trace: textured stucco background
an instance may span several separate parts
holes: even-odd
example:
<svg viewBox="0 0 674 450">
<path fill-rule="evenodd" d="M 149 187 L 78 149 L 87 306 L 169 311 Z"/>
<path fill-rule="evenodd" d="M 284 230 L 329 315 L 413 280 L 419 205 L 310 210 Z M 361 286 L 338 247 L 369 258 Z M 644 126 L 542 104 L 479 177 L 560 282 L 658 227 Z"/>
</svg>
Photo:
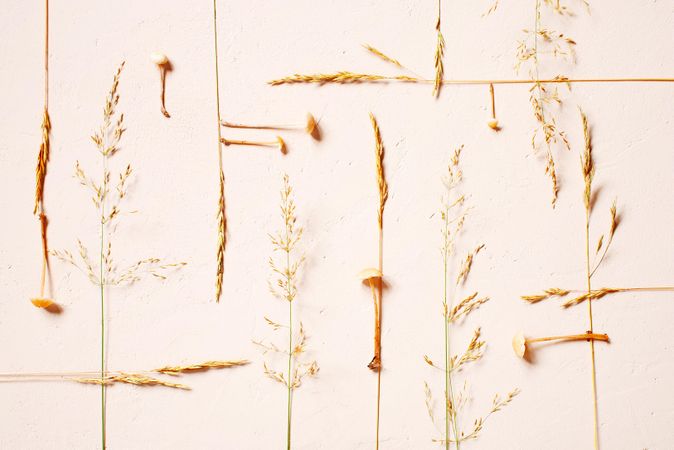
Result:
<svg viewBox="0 0 674 450">
<path fill-rule="evenodd" d="M 593 229 L 595 237 L 606 229 L 610 202 L 617 196 L 622 220 L 609 257 L 595 276 L 595 287 L 673 284 L 673 84 L 575 84 L 559 114 L 559 126 L 568 132 L 573 150 L 557 152 L 562 189 L 556 210 L 549 207 L 549 187 L 541 158 L 531 152 L 529 138 L 534 125 L 526 86 L 497 86 L 497 109 L 504 130 L 497 135 L 487 128 L 489 94 L 486 86 L 445 87 L 437 101 L 425 85 L 300 86 L 270 87 L 265 81 L 288 74 L 340 70 L 391 72 L 388 66 L 366 54 L 360 45 L 368 42 L 430 77 L 433 69 L 435 3 L 410 1 L 219 1 L 222 118 L 241 121 L 296 122 L 311 110 L 321 121 L 323 140 L 317 144 L 301 133 L 286 133 L 288 156 L 264 149 L 224 148 L 229 235 L 222 302 L 214 304 L 217 174 L 212 18 L 211 2 L 53 1 L 51 9 L 50 107 L 53 129 L 46 199 L 52 249 L 75 249 L 76 237 L 95 249 L 97 226 L 89 196 L 72 176 L 76 159 L 94 175 L 99 163 L 89 136 L 100 125 L 102 105 L 118 63 L 127 60 L 119 91 L 128 129 L 115 164 L 132 163 L 136 170 L 128 206 L 139 212 L 123 217 L 114 243 L 120 262 L 151 255 L 190 264 L 164 283 L 151 280 L 109 291 L 109 368 L 138 369 L 218 358 L 250 358 L 254 363 L 246 368 L 186 376 L 191 392 L 116 386 L 108 390 L 109 449 L 263 449 L 285 445 L 285 392 L 262 374 L 263 356 L 250 340 L 271 337 L 262 316 L 283 319 L 284 305 L 267 293 L 269 242 L 266 234 L 280 226 L 277 207 L 281 173 L 288 172 L 294 185 L 307 258 L 297 309 L 310 337 L 309 348 L 322 370 L 295 393 L 294 444 L 295 449 L 373 449 L 376 378 L 366 367 L 371 357 L 372 310 L 367 290 L 354 278 L 359 269 L 376 263 L 376 190 L 369 110 L 377 114 L 386 148 L 390 196 L 386 212 L 384 266 L 390 286 L 384 300 L 384 362 L 381 427 L 382 449 L 432 449 L 435 432 L 425 410 L 423 384 L 427 380 L 439 398 L 442 375 L 423 364 L 423 353 L 439 360 L 442 350 L 440 233 L 437 213 L 443 188 L 440 179 L 453 148 L 464 143 L 465 188 L 473 208 L 460 242 L 460 253 L 480 242 L 487 246 L 475 262 L 469 285 L 492 298 L 457 331 L 457 342 L 467 342 L 474 326 L 480 325 L 489 347 L 484 359 L 466 371 L 474 399 L 464 417 L 465 427 L 490 404 L 492 395 L 518 386 L 523 391 L 510 407 L 489 419 L 479 441 L 465 444 L 465 448 L 553 450 L 592 448 L 592 415 L 589 348 L 585 342 L 551 346 L 537 353 L 534 365 L 514 358 L 510 337 L 520 329 L 532 336 L 586 331 L 586 307 L 563 310 L 556 301 L 531 307 L 517 297 L 553 286 L 583 289 L 584 277 L 582 182 L 578 162 L 583 137 L 576 105 L 582 105 L 593 126 L 599 195 Z M 98 292 L 79 272 L 53 261 L 54 293 L 64 312 L 53 316 L 30 306 L 39 281 L 39 229 L 31 210 L 42 101 L 43 10 L 41 2 L 4 0 L 0 17 L 0 212 L 0 372 L 95 370 L 99 359 Z M 674 295 L 644 293 L 604 299 L 595 305 L 595 330 L 611 335 L 611 344 L 596 347 L 602 449 L 670 449 L 674 447 L 672 388 L 674 381 Z M 541 76 L 673 76 L 673 1 L 621 2 L 591 1 L 591 16 L 575 1 L 576 17 L 543 19 L 579 42 L 576 66 L 543 66 Z M 0 449 L 92 449 L 100 445 L 99 388 L 65 383 L 0 384 Z M 491 18 L 480 18 L 489 2 L 444 2 L 447 78 L 512 78 L 516 42 L 523 28 L 533 27 L 534 0 L 503 3 Z M 168 120 L 159 113 L 159 75 L 147 56 L 153 51 L 164 51 L 175 65 L 167 80 Z M 227 132 L 228 137 L 267 137 L 269 133 Z"/>
</svg>

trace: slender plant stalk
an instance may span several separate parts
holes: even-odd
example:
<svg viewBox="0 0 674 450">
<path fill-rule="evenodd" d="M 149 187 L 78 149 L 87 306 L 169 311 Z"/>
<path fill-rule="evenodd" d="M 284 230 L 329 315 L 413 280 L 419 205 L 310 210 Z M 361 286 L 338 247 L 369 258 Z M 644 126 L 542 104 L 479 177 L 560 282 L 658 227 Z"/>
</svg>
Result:
<svg viewBox="0 0 674 450">
<path fill-rule="evenodd" d="M 218 50 L 217 17 L 217 0 L 213 0 L 214 49 L 216 97 L 218 148 L 219 193 L 218 210 L 217 216 L 218 226 L 218 236 L 216 258 L 217 269 L 216 270 L 216 289 L 215 296 L 216 302 L 220 302 L 224 272 L 224 255 L 226 240 L 226 222 L 225 209 L 224 186 L 224 175 L 222 157 L 222 139 L 220 125 L 221 121 L 220 106 L 219 75 Z"/>
<path fill-rule="evenodd" d="M 586 264 L 586 274 L 588 303 L 589 334 L 594 332 L 593 325 L 592 296 L 591 279 L 592 275 L 590 255 L 590 218 L 592 206 L 591 202 L 592 194 L 592 182 L 595 170 L 592 155 L 592 146 L 591 137 L 586 115 L 580 111 L 583 126 L 584 138 L 584 153 L 581 159 L 581 164 L 584 180 L 584 189 L 583 198 L 585 209 L 585 242 Z M 590 340 L 591 372 L 593 403 L 594 439 L 594 446 L 595 450 L 599 450 L 598 419 L 598 405 L 596 375 L 595 351 L 594 340 Z"/>
<path fill-rule="evenodd" d="M 458 432 L 457 415 L 451 372 L 450 361 L 451 350 L 450 345 L 450 335 L 448 311 L 452 310 L 452 304 L 448 300 L 448 271 L 449 247 L 446 243 L 443 247 L 443 264 L 444 268 L 443 279 L 443 302 L 446 306 L 444 316 L 443 314 L 444 328 L 445 370 L 445 446 L 446 450 L 450 450 L 451 442 L 449 430 L 451 422 L 456 444 L 457 450 L 460 448 L 460 437 Z M 444 235 L 446 239 L 449 234 L 449 206 L 445 206 Z"/>
<path fill-rule="evenodd" d="M 287 406 L 287 450 L 291 450 L 291 436 L 292 414 L 292 397 L 293 383 L 289 380 L 293 380 L 292 371 L 293 347 L 293 326 L 292 301 L 288 301 L 289 309 L 289 318 L 288 361 L 288 374 L 287 381 L 288 379 Z M 290 267 L 290 252 L 286 252 L 286 267 Z M 291 282 L 290 276 L 290 272 L 286 271 L 286 280 L 289 286 Z M 288 228 L 286 226 L 286 242 L 289 242 L 291 237 L 289 234 Z"/>
<path fill-rule="evenodd" d="M 104 237 L 105 229 L 105 198 L 101 203 L 100 243 L 100 272 L 99 277 L 100 296 L 101 338 L 101 356 L 100 367 L 101 389 L 101 439 L 102 449 L 105 450 L 106 446 L 106 384 L 104 383 L 106 370 L 105 359 L 105 304 L 104 293 L 105 289 L 104 266 L 104 249 L 105 241 Z M 106 184 L 106 172 L 107 174 L 106 164 L 107 158 L 104 157 L 103 167 L 104 193 L 107 189 Z"/>
<path fill-rule="evenodd" d="M 376 315 L 378 319 L 378 323 L 376 325 L 376 333 L 375 335 L 378 339 L 376 343 L 380 361 L 381 359 L 381 338 L 382 316 L 382 307 L 383 281 L 380 279 L 378 283 L 378 295 L 376 309 Z M 376 450 L 380 449 L 379 448 L 380 410 L 381 406 L 381 367 L 377 371 L 377 400 L 376 423 Z M 383 221 L 380 221 L 379 228 L 378 261 L 378 267 L 380 272 L 383 273 Z M 383 205 L 382 207 L 382 214 L 383 212 Z"/>
<path fill-rule="evenodd" d="M 276 86 L 287 84 L 317 84 L 321 85 L 330 83 L 343 84 L 368 83 L 386 83 L 393 82 L 426 84 L 435 83 L 435 79 L 428 79 L 417 77 L 356 73 L 344 71 L 327 74 L 320 73 L 314 74 L 295 74 L 291 76 L 268 81 L 269 85 Z M 596 83 L 674 83 L 674 78 L 670 77 L 619 77 L 577 78 L 555 77 L 557 78 L 538 79 L 442 79 L 441 85 L 512 85 L 551 84 Z"/>
<path fill-rule="evenodd" d="M 595 350 L 594 340 L 595 339 L 589 340 L 591 357 L 591 365 L 592 369 L 591 374 L 592 385 L 593 405 L 594 431 L 594 446 L 595 450 L 599 450 L 598 421 L 598 406 L 596 373 Z M 589 236 L 590 218 L 590 208 L 588 204 L 586 207 L 586 214 L 585 233 L 586 237 L 585 241 L 586 253 L 586 268 L 587 288 L 588 296 L 592 291 L 591 285 L 590 252 Z M 593 324 L 592 299 L 588 298 L 589 333 L 594 333 Z"/>
</svg>

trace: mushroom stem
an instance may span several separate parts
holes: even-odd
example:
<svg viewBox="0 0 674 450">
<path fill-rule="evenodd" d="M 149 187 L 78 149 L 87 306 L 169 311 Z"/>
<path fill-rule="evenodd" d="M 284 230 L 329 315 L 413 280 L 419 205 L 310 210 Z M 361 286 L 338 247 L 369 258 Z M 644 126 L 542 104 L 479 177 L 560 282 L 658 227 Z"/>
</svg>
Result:
<svg viewBox="0 0 674 450">
<path fill-rule="evenodd" d="M 259 142 L 240 140 L 233 140 L 222 138 L 221 142 L 226 145 L 236 145 L 253 146 L 274 147 L 278 145 L 278 142 Z"/>
<path fill-rule="evenodd" d="M 492 118 L 496 119 L 495 105 L 495 101 L 494 86 L 491 82 L 489 86 L 491 100 L 491 104 Z"/>
<path fill-rule="evenodd" d="M 277 147 L 281 152 L 285 154 L 287 150 L 285 143 L 281 137 L 277 135 L 276 141 L 266 142 L 262 142 L 239 140 L 232 140 L 224 138 L 221 138 L 221 142 L 226 146 L 233 145 L 254 146 L 263 147 Z"/>
<path fill-rule="evenodd" d="M 47 218 L 45 214 L 41 213 L 39 217 L 40 221 L 41 228 L 42 244 L 42 253 L 43 253 L 41 274 L 40 287 L 40 298 L 44 298 L 44 291 L 46 278 L 46 274 L 48 263 L 48 250 L 46 234 L 47 232 Z"/>
<path fill-rule="evenodd" d="M 280 130 L 297 129 L 304 129 L 306 126 L 306 124 L 295 124 L 261 125 L 242 124 L 224 121 L 221 121 L 221 126 L 231 128 L 254 129 L 276 129 Z"/>
<path fill-rule="evenodd" d="M 570 341 L 577 340 L 595 340 L 607 342 L 610 340 L 607 334 L 585 333 L 586 334 L 567 335 L 559 336 L 555 336 L 535 338 L 530 338 L 526 339 L 526 343 L 542 342 L 558 340 Z"/>
<path fill-rule="evenodd" d="M 160 65 L 159 68 L 160 72 L 161 84 L 161 112 L 165 117 L 170 118 L 170 116 L 165 107 L 165 95 L 166 73 L 167 71 L 165 65 Z"/>
<path fill-rule="evenodd" d="M 368 366 L 371 370 L 378 371 L 381 366 L 381 326 L 379 310 L 379 303 L 373 279 L 369 279 L 368 282 L 370 286 L 373 299 L 374 311 L 374 356 Z"/>
</svg>

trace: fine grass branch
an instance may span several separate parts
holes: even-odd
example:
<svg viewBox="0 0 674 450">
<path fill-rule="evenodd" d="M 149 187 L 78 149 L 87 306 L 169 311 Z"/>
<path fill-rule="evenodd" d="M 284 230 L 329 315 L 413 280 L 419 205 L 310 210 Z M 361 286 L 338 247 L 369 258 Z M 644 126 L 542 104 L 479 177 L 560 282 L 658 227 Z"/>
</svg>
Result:
<svg viewBox="0 0 674 450">
<path fill-rule="evenodd" d="M 427 365 L 443 373 L 444 394 L 442 398 L 443 410 L 441 417 L 436 416 L 432 392 L 428 382 L 424 382 L 425 400 L 428 414 L 440 435 L 432 441 L 443 445 L 447 450 L 453 447 L 459 450 L 463 442 L 478 438 L 488 418 L 511 402 L 520 390 L 515 389 L 502 398 L 497 394 L 493 399 L 491 408 L 482 416 L 475 419 L 467 430 L 464 425 L 465 420 L 461 413 L 464 407 L 471 399 L 467 389 L 468 384 L 464 374 L 463 388 L 459 390 L 457 377 L 467 369 L 469 365 L 482 359 L 486 350 L 486 342 L 482 339 L 481 328 L 476 327 L 466 345 L 457 354 L 454 349 L 457 329 L 469 315 L 488 302 L 489 297 L 479 297 L 478 292 L 474 292 L 461 299 L 461 292 L 469 277 L 475 256 L 485 247 L 480 245 L 466 255 L 455 269 L 452 264 L 456 259 L 456 242 L 463 229 L 469 210 L 465 203 L 466 196 L 461 192 L 463 173 L 459 164 L 463 146 L 453 153 L 443 182 L 446 190 L 442 200 L 442 206 L 440 210 L 442 243 L 441 250 L 443 269 L 442 291 L 443 345 L 443 362 L 435 363 L 428 355 L 424 355 L 424 360 Z"/>
<path fill-rule="evenodd" d="M 170 272 L 185 265 L 184 262 L 166 263 L 155 257 L 145 258 L 121 268 L 114 257 L 112 238 L 125 211 L 123 205 L 127 195 L 128 183 L 133 171 L 130 164 L 123 165 L 114 182 L 110 168 L 111 160 L 120 152 L 122 138 L 126 130 L 123 114 L 116 112 L 120 97 L 118 91 L 121 76 L 124 65 L 123 61 L 114 75 L 112 85 L 105 99 L 102 123 L 91 137 L 100 158 L 101 173 L 98 179 L 91 178 L 77 161 L 75 168 L 75 177 L 90 194 L 98 219 L 98 254 L 96 260 L 90 256 L 90 252 L 80 239 L 77 239 L 78 255 L 77 259 L 69 250 L 53 251 L 54 256 L 84 273 L 91 282 L 98 288 L 100 308 L 100 375 L 99 379 L 101 387 L 101 449 L 106 449 L 106 389 L 107 383 L 106 354 L 106 318 L 107 288 L 115 286 L 130 285 L 148 276 L 164 280 Z"/>
<path fill-rule="evenodd" d="M 303 234 L 303 228 L 297 226 L 296 208 L 293 192 L 288 175 L 283 175 L 280 208 L 283 226 L 280 231 L 269 235 L 274 252 L 268 261 L 273 277 L 269 282 L 269 289 L 273 296 L 285 302 L 288 307 L 287 324 L 281 324 L 267 317 L 264 318 L 274 333 L 280 330 L 287 332 L 287 347 L 285 348 L 272 342 L 252 341 L 262 349 L 264 354 L 269 352 L 281 355 L 287 359 L 286 370 L 276 370 L 264 362 L 264 374 L 269 378 L 283 385 L 287 391 L 286 414 L 286 449 L 290 450 L 292 441 L 292 408 L 294 391 L 301 386 L 304 378 L 318 376 L 319 366 L 315 360 L 307 361 L 304 356 L 308 338 L 303 325 L 293 314 L 293 303 L 297 301 L 298 289 L 298 275 L 304 261 L 304 256 L 297 253 Z M 298 321 L 299 329 L 294 326 Z"/>
</svg>

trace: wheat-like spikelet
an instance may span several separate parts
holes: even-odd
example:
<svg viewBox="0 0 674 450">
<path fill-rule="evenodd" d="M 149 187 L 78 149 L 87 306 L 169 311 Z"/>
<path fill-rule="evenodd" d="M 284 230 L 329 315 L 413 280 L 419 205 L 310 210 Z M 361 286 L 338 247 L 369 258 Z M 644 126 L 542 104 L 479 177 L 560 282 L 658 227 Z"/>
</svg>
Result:
<svg viewBox="0 0 674 450">
<path fill-rule="evenodd" d="M 343 84 L 352 84 L 372 82 L 390 81 L 409 82 L 417 82 L 421 81 L 420 79 L 403 75 L 393 76 L 388 76 L 371 74 L 355 73 L 347 71 L 341 71 L 331 74 L 295 74 L 291 76 L 273 80 L 267 83 L 273 86 L 287 84 L 309 83 L 324 84 L 330 83 Z"/>
<path fill-rule="evenodd" d="M 585 293 L 568 301 L 563 304 L 563 307 L 566 308 L 579 304 L 587 300 L 594 300 L 599 299 L 607 295 L 612 293 L 621 292 L 621 289 L 617 288 L 600 288 L 602 289 L 592 290 L 587 293 Z"/>
<path fill-rule="evenodd" d="M 217 265 L 216 270 L 216 295 L 215 293 L 216 302 L 219 302 L 221 296 L 224 273 L 224 254 L 226 242 L 226 221 L 225 208 L 224 185 L 224 174 L 222 170 L 220 170 L 219 177 L 219 195 L 217 219 L 218 225 L 217 247 L 216 258 Z"/>
<path fill-rule="evenodd" d="M 454 322 L 463 317 L 468 315 L 474 310 L 478 308 L 490 299 L 487 297 L 477 298 L 478 292 L 476 292 L 463 299 L 461 302 L 460 302 L 449 312 L 448 317 L 448 322 Z"/>
<path fill-rule="evenodd" d="M 582 171 L 585 183 L 584 196 L 583 198 L 586 211 L 590 211 L 591 204 L 592 182 L 594 174 L 594 165 L 592 155 L 592 148 L 591 135 L 590 133 L 586 115 L 580 110 L 584 136 L 584 153 L 581 160 Z"/>
<path fill-rule="evenodd" d="M 435 28 L 437 32 L 437 40 L 434 58 L 435 76 L 433 91 L 433 96 L 438 97 L 442 85 L 444 73 L 444 65 L 443 61 L 444 55 L 445 41 L 441 31 L 441 15 L 440 0 L 438 0 L 438 16 Z"/>
<path fill-rule="evenodd" d="M 229 361 L 217 360 L 207 361 L 195 364 L 183 366 L 167 366 L 152 370 L 154 372 L 172 375 L 177 375 L 181 373 L 199 371 L 203 371 L 211 369 L 218 369 L 235 367 L 249 364 L 249 360 L 233 360 Z"/>
<path fill-rule="evenodd" d="M 526 301 L 530 303 L 536 303 L 554 296 L 560 296 L 562 297 L 568 295 L 571 291 L 558 288 L 551 288 L 544 290 L 544 294 L 525 295 L 521 296 L 521 299 Z"/>
<path fill-rule="evenodd" d="M 395 59 L 388 56 L 379 50 L 373 47 L 368 44 L 364 44 L 363 46 L 367 51 L 381 59 L 398 67 L 402 69 L 405 67 L 399 62 Z"/>
<path fill-rule="evenodd" d="M 75 381 L 86 384 L 94 384 L 104 386 L 108 386 L 117 383 L 122 383 L 140 386 L 161 386 L 179 389 L 189 390 L 191 388 L 186 385 L 163 380 L 138 373 L 128 373 L 120 372 L 119 374 L 109 375 L 102 378 L 76 378 Z"/>
<path fill-rule="evenodd" d="M 43 117 L 41 125 L 41 134 L 42 140 L 40 146 L 37 162 L 36 171 L 36 183 L 35 200 L 33 213 L 36 214 L 42 209 L 42 205 L 45 179 L 47 171 L 47 166 L 50 156 L 50 142 L 51 122 L 46 106 L 43 112 Z"/>
<path fill-rule="evenodd" d="M 482 244 L 477 247 L 471 252 L 467 255 L 461 267 L 461 270 L 457 277 L 456 284 L 457 286 L 463 283 L 466 279 L 472 267 L 473 260 L 476 255 L 484 248 L 484 244 Z"/>
<path fill-rule="evenodd" d="M 385 176 L 383 162 L 385 153 L 379 127 L 375 117 L 371 112 L 370 114 L 370 118 L 373 129 L 375 140 L 375 153 L 376 169 L 379 198 L 378 221 L 380 229 L 383 227 L 383 214 L 386 202 L 388 198 L 388 187 Z"/>
</svg>

